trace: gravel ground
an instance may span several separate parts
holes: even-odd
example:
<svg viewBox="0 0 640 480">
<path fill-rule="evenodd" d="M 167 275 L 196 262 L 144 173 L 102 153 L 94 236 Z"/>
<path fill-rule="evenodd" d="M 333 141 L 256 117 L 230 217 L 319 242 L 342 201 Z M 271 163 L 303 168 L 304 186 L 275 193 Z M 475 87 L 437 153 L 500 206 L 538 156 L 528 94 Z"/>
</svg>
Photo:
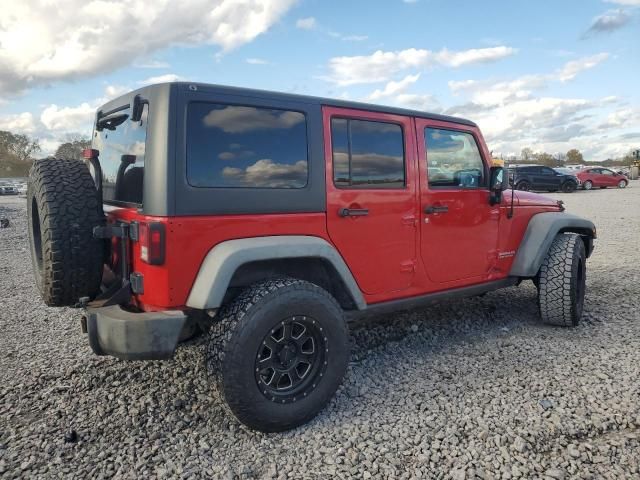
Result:
<svg viewBox="0 0 640 480">
<path fill-rule="evenodd" d="M 352 329 L 353 354 L 344 385 L 330 404 L 315 420 L 296 430 L 279 435 L 251 432 L 226 415 L 216 394 L 207 385 L 202 358 L 202 338 L 181 347 L 171 362 L 128 362 L 94 356 L 80 331 L 78 310 L 45 308 L 35 291 L 28 254 L 24 200 L 0 198 L 0 216 L 8 216 L 12 227 L 0 230 L 0 477 L 137 478 L 428 478 L 638 478 L 640 453 L 640 267 L 640 182 L 632 182 L 631 188 L 553 195 L 565 201 L 569 211 L 594 219 L 599 233 L 595 253 L 588 263 L 588 289 L 583 323 L 575 329 L 551 328 L 538 323 L 534 288 L 531 282 L 474 299 L 446 302 L 418 312 L 395 314 Z"/>
</svg>

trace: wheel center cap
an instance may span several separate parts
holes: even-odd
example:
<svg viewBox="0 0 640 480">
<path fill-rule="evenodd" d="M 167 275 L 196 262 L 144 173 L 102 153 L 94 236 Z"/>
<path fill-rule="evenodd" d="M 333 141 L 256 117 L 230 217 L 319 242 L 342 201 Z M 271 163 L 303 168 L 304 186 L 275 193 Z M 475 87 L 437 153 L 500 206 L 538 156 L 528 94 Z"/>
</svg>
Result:
<svg viewBox="0 0 640 480">
<path fill-rule="evenodd" d="M 295 346 L 291 345 L 292 344 L 287 344 L 279 351 L 278 356 L 279 360 L 283 367 L 288 367 L 296 356 L 297 352 Z"/>
</svg>

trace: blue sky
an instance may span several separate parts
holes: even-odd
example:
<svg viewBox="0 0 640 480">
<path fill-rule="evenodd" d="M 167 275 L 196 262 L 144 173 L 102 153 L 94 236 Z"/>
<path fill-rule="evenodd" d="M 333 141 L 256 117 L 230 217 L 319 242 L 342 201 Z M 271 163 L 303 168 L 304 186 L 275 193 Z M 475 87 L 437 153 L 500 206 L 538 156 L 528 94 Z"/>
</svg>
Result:
<svg viewBox="0 0 640 480">
<path fill-rule="evenodd" d="M 640 144 L 640 0 L 491 1 L 397 0 L 366 1 L 276 0 L 107 1 L 65 0 L 56 3 L 27 0 L 0 10 L 0 127 L 40 138 L 46 154 L 71 134 L 89 134 L 94 110 L 107 99 L 148 82 L 177 79 L 233 85 L 389 104 L 465 116 L 479 123 L 492 151 L 506 155 L 517 153 L 524 147 L 556 153 L 578 147 L 593 161 L 622 155 Z"/>
</svg>

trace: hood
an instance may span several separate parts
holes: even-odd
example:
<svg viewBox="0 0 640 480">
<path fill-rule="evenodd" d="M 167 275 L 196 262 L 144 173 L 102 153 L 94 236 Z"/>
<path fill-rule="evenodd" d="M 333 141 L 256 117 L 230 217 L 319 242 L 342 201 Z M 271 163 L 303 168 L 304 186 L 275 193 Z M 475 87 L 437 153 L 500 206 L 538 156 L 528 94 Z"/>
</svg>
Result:
<svg viewBox="0 0 640 480">
<path fill-rule="evenodd" d="M 547 197 L 543 195 L 538 194 L 526 191 L 522 191 L 516 190 L 515 195 L 517 201 L 517 205 L 522 206 L 537 206 L 558 207 L 559 205 L 558 201 Z M 508 199 L 510 195 L 504 195 Z"/>
</svg>

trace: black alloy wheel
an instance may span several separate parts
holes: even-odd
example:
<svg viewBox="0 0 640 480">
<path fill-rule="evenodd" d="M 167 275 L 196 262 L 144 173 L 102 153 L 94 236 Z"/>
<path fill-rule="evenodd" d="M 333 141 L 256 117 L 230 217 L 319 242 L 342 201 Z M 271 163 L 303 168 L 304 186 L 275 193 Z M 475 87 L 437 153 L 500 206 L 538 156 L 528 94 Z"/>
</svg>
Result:
<svg viewBox="0 0 640 480">
<path fill-rule="evenodd" d="M 318 382 L 323 376 L 327 365 L 326 356 L 329 351 L 326 338 L 316 320 L 305 316 L 294 316 L 285 319 L 275 328 L 265 336 L 258 351 L 255 362 L 256 380 L 260 391 L 269 399 L 275 402 L 286 403 L 294 402 L 305 397 L 315 389 Z"/>
</svg>

